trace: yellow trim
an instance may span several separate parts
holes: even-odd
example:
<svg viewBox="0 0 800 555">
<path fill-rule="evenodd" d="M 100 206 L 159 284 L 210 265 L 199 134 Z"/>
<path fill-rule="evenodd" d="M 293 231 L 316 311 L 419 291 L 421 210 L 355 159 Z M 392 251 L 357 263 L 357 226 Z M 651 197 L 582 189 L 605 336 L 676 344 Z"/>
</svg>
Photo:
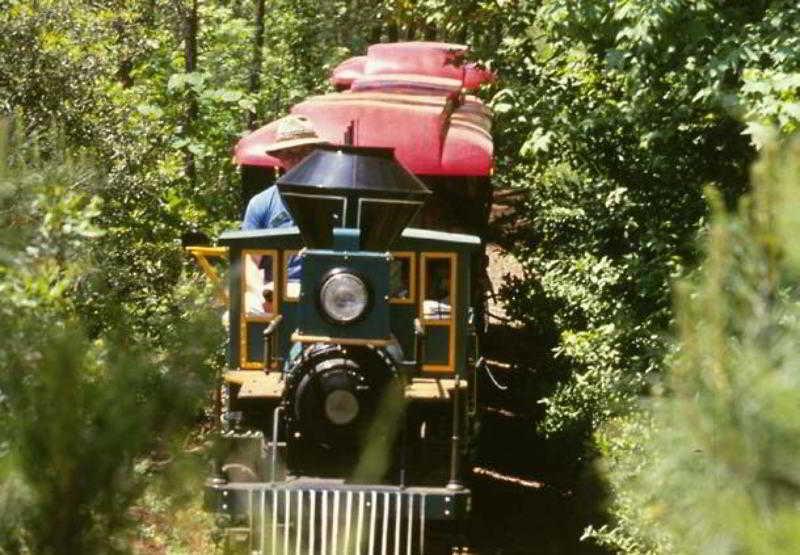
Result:
<svg viewBox="0 0 800 555">
<path fill-rule="evenodd" d="M 447 365 L 437 364 L 423 364 L 422 371 L 443 372 L 455 372 L 455 339 L 456 329 L 454 316 L 458 313 L 457 298 L 457 283 L 458 261 L 456 253 L 428 252 L 421 252 L 421 268 L 420 272 L 421 290 L 419 309 L 419 317 L 423 326 L 449 326 L 448 343 L 448 361 Z M 424 302 L 427 292 L 427 262 L 431 259 L 450 259 L 450 317 L 446 319 L 429 320 L 424 318 Z"/>
<path fill-rule="evenodd" d="M 191 246 L 184 249 L 187 253 L 192 255 L 204 273 L 216 288 L 216 296 L 218 301 L 227 307 L 229 300 L 227 290 L 223 287 L 223 283 L 216 268 L 209 262 L 208 258 L 227 258 L 228 254 L 228 247 L 213 247 Z"/>
<path fill-rule="evenodd" d="M 246 350 L 248 342 L 248 324 L 259 323 L 263 323 L 268 324 L 273 318 L 257 317 L 259 318 L 250 318 L 245 321 L 240 331 L 240 368 L 247 370 L 263 370 L 264 366 L 263 361 L 250 361 L 246 360 Z M 279 367 L 277 361 L 271 366 L 270 370 L 277 370 Z"/>
<path fill-rule="evenodd" d="M 221 280 L 218 273 L 205 256 L 197 254 L 195 254 L 194 257 L 207 277 L 211 280 L 214 285 L 219 284 Z"/>
<path fill-rule="evenodd" d="M 186 251 L 194 255 L 208 256 L 213 257 L 227 257 L 228 253 L 228 247 L 192 246 L 185 247 Z"/>
<path fill-rule="evenodd" d="M 409 293 L 407 298 L 393 297 L 389 299 L 389 304 L 416 304 L 416 271 L 417 267 L 416 260 L 416 253 L 412 251 L 399 251 L 391 253 L 394 259 L 402 258 L 406 258 L 410 259 L 409 268 Z"/>
<path fill-rule="evenodd" d="M 246 302 L 245 296 L 247 292 L 246 287 L 246 257 L 254 255 L 271 257 L 273 282 L 281 283 L 279 279 L 278 251 L 274 249 L 244 249 L 241 254 L 240 287 L 240 310 L 239 367 L 245 369 L 264 369 L 263 361 L 255 361 L 247 360 L 247 346 L 248 342 L 247 323 L 267 323 L 280 313 L 280 306 L 281 292 L 273 290 L 273 313 L 263 316 L 246 316 Z"/>
<path fill-rule="evenodd" d="M 284 302 L 290 303 L 295 303 L 299 301 L 299 296 L 291 297 L 288 294 L 288 261 L 291 256 L 295 256 L 299 254 L 301 250 L 283 250 L 281 253 L 281 266 L 283 273 L 281 283 L 282 291 L 281 295 Z"/>
<path fill-rule="evenodd" d="M 340 338 L 324 336 L 316 336 L 304 335 L 296 332 L 291 335 L 291 341 L 303 343 L 328 343 L 344 345 L 362 345 L 385 346 L 391 343 L 391 339 L 368 339 L 346 338 Z"/>
<path fill-rule="evenodd" d="M 240 385 L 244 383 L 251 372 L 247 372 L 238 370 L 229 370 L 224 372 L 223 379 L 226 383 L 230 383 Z"/>
</svg>

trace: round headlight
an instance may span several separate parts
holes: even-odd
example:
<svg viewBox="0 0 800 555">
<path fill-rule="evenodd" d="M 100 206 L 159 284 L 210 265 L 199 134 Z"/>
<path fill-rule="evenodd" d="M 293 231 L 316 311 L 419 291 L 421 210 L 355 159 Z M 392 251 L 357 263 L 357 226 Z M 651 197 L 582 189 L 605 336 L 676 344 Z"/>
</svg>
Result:
<svg viewBox="0 0 800 555">
<path fill-rule="evenodd" d="M 324 281 L 320 290 L 320 304 L 327 316 L 339 323 L 347 323 L 355 321 L 363 314 L 367 307 L 369 299 L 367 287 L 359 277 L 349 273 L 343 272 L 332 275 Z"/>
</svg>

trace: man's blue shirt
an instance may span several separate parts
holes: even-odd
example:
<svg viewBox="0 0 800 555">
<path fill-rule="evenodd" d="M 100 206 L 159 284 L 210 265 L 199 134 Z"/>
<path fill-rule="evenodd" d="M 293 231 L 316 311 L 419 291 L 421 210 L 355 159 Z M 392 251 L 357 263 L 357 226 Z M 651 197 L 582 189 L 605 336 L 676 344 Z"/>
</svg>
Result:
<svg viewBox="0 0 800 555">
<path fill-rule="evenodd" d="M 275 185 L 273 185 L 252 197 L 247 207 L 242 224 L 242 230 L 252 230 L 285 227 L 294 226 L 293 221 L 286 208 Z"/>
<path fill-rule="evenodd" d="M 252 197 L 246 209 L 241 228 L 243 230 L 270 229 L 284 227 L 290 227 L 295 225 L 281 198 L 277 186 L 273 185 Z M 300 279 L 301 267 L 299 257 L 290 257 L 288 268 L 288 279 Z"/>
</svg>

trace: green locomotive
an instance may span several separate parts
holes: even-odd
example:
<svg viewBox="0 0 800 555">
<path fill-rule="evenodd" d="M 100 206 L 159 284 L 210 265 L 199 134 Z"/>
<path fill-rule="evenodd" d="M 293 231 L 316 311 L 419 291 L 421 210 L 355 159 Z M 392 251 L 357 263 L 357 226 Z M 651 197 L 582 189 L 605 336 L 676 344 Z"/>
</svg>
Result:
<svg viewBox="0 0 800 555">
<path fill-rule="evenodd" d="M 394 161 L 391 149 L 341 146 L 321 147 L 277 182 L 280 191 L 299 228 L 225 232 L 218 241 L 228 249 L 231 270 L 229 274 L 230 370 L 223 376 L 228 388 L 227 414 L 234 417 L 218 472 L 208 484 L 208 500 L 214 510 L 240 521 L 247 519 L 253 548 L 265 553 L 282 541 L 293 552 L 352 553 L 358 544 L 371 553 L 378 544 L 382 553 L 424 548 L 426 526 L 438 521 L 458 524 L 468 516 L 470 493 L 462 484 L 461 469 L 473 381 L 475 339 L 469 297 L 471 258 L 481 245 L 478 237 L 405 227 L 421 207 L 428 192 L 423 184 Z M 286 279 L 286 267 L 293 256 L 303 263 L 300 281 Z M 350 182 L 331 182 L 330 175 L 349 176 Z"/>
<path fill-rule="evenodd" d="M 351 76 L 353 63 L 346 62 L 335 86 L 351 90 L 309 100 L 291 111 L 312 118 L 317 129 L 331 144 L 321 146 L 277 180 L 278 190 L 297 227 L 227 232 L 217 239 L 218 247 L 189 249 L 213 275 L 207 256 L 226 254 L 230 263 L 226 291 L 229 328 L 228 370 L 224 373 L 219 404 L 223 427 L 218 463 L 207 487 L 207 505 L 239 529 L 250 553 L 395 553 L 433 553 L 453 542 L 469 515 L 471 495 L 463 480 L 466 441 L 476 401 L 475 372 L 479 364 L 473 305 L 478 298 L 473 278 L 484 259 L 480 237 L 408 226 L 415 221 L 429 228 L 481 231 L 490 205 L 491 141 L 488 110 L 475 98 L 463 95 L 468 82 L 481 83 L 463 62 L 464 46 L 431 43 L 376 45 L 360 64 L 361 78 Z M 263 188 L 277 162 L 259 153 L 270 134 L 269 125 L 242 140 L 236 150 L 246 190 Z M 408 82 L 397 76 L 406 65 L 418 73 Z M 300 261 L 300 279 L 290 278 L 289 266 Z M 347 128 L 350 143 L 369 145 L 335 144 Z M 409 83 L 425 90 L 408 91 Z M 375 82 L 389 90 L 374 91 Z"/>
</svg>

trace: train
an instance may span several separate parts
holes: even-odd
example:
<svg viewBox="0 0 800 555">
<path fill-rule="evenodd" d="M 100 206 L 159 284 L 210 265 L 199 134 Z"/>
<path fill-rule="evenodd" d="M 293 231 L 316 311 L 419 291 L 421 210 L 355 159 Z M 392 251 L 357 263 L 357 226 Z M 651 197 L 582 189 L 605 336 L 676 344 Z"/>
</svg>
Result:
<svg viewBox="0 0 800 555">
<path fill-rule="evenodd" d="M 291 113 L 309 118 L 325 144 L 317 146 L 301 163 L 280 175 L 281 162 L 263 151 L 276 134 L 273 122 L 244 137 L 235 147 L 235 160 L 241 169 L 243 202 L 276 180 L 278 189 L 296 227 L 223 232 L 214 246 L 187 247 L 208 274 L 221 282 L 229 333 L 227 367 L 222 376 L 215 407 L 221 436 L 206 491 L 207 506 L 225 522 L 225 542 L 259 554 L 420 553 L 448 552 L 465 543 L 464 530 L 472 500 L 464 469 L 477 404 L 476 374 L 480 367 L 481 272 L 486 263 L 482 241 L 490 210 L 493 157 L 490 109 L 469 92 L 494 79 L 494 74 L 468 61 L 467 46 L 427 41 L 371 45 L 366 55 L 348 59 L 332 71 L 333 93 L 312 97 L 292 107 Z M 221 278 L 210 259 L 227 257 L 227 275 Z M 289 264 L 300 263 L 300 278 L 289 276 Z"/>
</svg>

